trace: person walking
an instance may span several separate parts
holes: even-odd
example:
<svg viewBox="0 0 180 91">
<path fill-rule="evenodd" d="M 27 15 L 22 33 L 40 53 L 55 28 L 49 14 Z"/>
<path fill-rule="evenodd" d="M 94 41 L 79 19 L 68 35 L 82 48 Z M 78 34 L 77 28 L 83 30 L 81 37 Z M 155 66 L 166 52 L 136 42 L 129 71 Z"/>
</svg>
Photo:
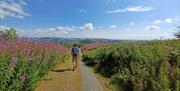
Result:
<svg viewBox="0 0 180 91">
<path fill-rule="evenodd" d="M 73 71 L 75 71 L 76 66 L 77 68 L 77 64 L 79 53 L 79 49 L 77 45 L 78 44 L 74 44 L 71 51 L 72 55 L 72 59 L 73 67 Z"/>
</svg>

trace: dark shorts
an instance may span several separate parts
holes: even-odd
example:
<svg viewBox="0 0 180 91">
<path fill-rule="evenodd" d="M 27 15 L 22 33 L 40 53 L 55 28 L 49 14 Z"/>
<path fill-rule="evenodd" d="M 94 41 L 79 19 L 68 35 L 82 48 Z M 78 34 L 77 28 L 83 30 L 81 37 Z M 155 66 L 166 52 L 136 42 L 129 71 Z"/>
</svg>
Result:
<svg viewBox="0 0 180 91">
<path fill-rule="evenodd" d="M 72 56 L 72 61 L 78 61 L 78 56 Z"/>
</svg>

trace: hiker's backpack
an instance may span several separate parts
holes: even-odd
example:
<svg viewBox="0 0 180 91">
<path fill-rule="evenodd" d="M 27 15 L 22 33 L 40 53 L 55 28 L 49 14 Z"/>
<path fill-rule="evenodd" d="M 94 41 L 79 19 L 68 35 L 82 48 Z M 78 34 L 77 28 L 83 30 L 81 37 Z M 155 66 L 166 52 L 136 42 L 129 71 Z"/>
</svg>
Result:
<svg viewBox="0 0 180 91">
<path fill-rule="evenodd" d="M 73 48 L 72 49 L 73 56 L 78 56 L 79 49 L 75 47 Z"/>
</svg>

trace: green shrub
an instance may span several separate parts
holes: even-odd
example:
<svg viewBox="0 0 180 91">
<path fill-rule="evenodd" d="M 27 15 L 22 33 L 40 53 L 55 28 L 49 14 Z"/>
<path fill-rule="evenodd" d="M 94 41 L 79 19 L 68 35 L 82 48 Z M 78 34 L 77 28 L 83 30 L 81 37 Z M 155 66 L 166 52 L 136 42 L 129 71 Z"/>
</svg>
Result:
<svg viewBox="0 0 180 91">
<path fill-rule="evenodd" d="M 83 61 L 86 63 L 91 63 L 91 66 L 95 68 L 95 71 L 111 79 L 111 83 L 115 85 L 119 90 L 120 91 L 175 91 L 180 88 L 179 87 L 180 73 L 179 75 L 180 69 L 180 41 L 178 40 L 169 40 L 165 41 L 161 41 L 139 42 L 125 42 L 109 45 L 111 46 L 100 47 L 96 49 L 84 52 Z"/>
</svg>

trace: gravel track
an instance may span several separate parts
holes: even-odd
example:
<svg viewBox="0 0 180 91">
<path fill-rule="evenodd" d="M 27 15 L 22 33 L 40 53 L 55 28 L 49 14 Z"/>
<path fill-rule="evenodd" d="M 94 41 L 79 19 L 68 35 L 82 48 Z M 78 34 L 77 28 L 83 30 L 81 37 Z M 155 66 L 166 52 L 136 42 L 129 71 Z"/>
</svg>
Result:
<svg viewBox="0 0 180 91">
<path fill-rule="evenodd" d="M 83 62 L 80 62 L 80 66 L 81 76 L 82 81 L 81 79 L 82 83 L 82 91 L 103 91 L 103 88 L 100 83 L 97 79 L 95 75 L 90 69 L 91 68 L 86 67 Z"/>
</svg>

